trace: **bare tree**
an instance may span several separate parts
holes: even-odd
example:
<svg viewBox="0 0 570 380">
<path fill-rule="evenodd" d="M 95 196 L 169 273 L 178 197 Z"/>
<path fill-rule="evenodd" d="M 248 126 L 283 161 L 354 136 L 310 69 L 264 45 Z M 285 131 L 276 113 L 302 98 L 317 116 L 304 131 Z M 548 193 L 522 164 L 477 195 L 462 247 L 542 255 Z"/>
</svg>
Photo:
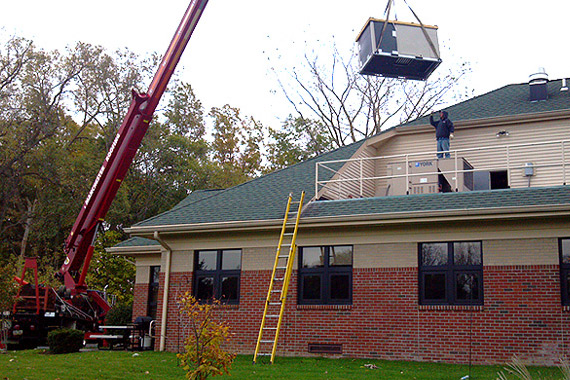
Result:
<svg viewBox="0 0 570 380">
<path fill-rule="evenodd" d="M 310 54 L 305 54 L 301 65 L 285 70 L 275 70 L 279 86 L 300 117 L 307 119 L 315 118 L 323 124 L 337 146 L 341 146 L 378 133 L 387 126 L 407 122 L 423 116 L 453 99 L 461 99 L 470 91 L 460 86 L 471 69 L 467 62 L 446 69 L 444 64 L 426 82 L 360 75 L 355 52 L 343 56 L 333 43 L 332 55 L 318 55 L 314 51 Z"/>
</svg>

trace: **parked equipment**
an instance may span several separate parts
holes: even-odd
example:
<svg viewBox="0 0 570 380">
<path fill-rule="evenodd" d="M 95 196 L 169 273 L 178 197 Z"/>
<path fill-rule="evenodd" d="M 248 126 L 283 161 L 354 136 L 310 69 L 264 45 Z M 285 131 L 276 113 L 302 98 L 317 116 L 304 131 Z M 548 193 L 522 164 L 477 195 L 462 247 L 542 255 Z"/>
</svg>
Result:
<svg viewBox="0 0 570 380">
<path fill-rule="evenodd" d="M 20 294 L 14 305 L 12 319 L 12 326 L 9 332 L 8 343 L 10 349 L 35 347 L 44 342 L 49 331 L 60 326 L 82 329 L 88 332 L 96 332 L 110 309 L 109 303 L 99 292 L 88 289 L 85 281 L 93 253 L 97 233 L 142 141 L 157 106 L 180 58 L 209 0 L 192 0 L 146 93 L 139 93 L 134 90 L 131 105 L 77 218 L 64 247 L 66 258 L 64 264 L 56 275 L 64 284 L 60 289 L 56 290 L 48 286 L 37 283 L 37 266 L 34 259 L 27 259 L 22 278 L 18 280 L 20 287 Z M 25 269 L 35 269 L 35 283 L 31 284 L 24 281 Z"/>
</svg>

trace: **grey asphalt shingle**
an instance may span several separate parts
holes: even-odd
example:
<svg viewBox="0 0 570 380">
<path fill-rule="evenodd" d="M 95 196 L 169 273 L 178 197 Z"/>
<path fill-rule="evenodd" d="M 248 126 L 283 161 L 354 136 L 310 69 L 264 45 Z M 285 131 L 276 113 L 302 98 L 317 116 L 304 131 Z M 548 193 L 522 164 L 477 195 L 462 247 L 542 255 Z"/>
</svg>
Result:
<svg viewBox="0 0 570 380">
<path fill-rule="evenodd" d="M 455 122 L 506 116 L 529 114 L 561 110 L 570 109 L 570 91 L 561 92 L 562 80 L 554 80 L 547 83 L 547 89 L 548 97 L 546 101 L 537 101 L 533 102 L 529 101 L 530 92 L 528 83 L 514 84 L 508 85 L 449 107 L 444 108 L 449 112 L 450 119 Z M 429 115 L 415 120 L 402 126 L 411 126 L 429 124 Z"/>
<path fill-rule="evenodd" d="M 526 188 L 450 193 L 442 193 L 353 199 L 320 201 L 309 204 L 303 214 L 302 218 L 348 216 L 372 214 L 386 214 L 454 210 L 467 210 L 504 208 L 526 206 L 553 206 L 570 204 L 570 185 L 544 188 Z"/>
</svg>

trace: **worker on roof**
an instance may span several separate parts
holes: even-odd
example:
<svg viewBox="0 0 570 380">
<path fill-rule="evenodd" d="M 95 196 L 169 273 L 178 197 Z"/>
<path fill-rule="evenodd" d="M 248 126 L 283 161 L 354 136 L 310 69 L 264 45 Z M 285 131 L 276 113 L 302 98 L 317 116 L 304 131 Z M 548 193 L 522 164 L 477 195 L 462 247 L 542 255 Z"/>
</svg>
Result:
<svg viewBox="0 0 570 380">
<path fill-rule="evenodd" d="M 430 122 L 432 126 L 436 129 L 437 151 L 437 158 L 450 158 L 450 138 L 453 139 L 454 127 L 452 121 L 448 117 L 448 113 L 445 111 L 440 111 L 439 117 L 440 116 L 439 120 L 434 120 L 433 115 L 430 115 Z"/>
</svg>

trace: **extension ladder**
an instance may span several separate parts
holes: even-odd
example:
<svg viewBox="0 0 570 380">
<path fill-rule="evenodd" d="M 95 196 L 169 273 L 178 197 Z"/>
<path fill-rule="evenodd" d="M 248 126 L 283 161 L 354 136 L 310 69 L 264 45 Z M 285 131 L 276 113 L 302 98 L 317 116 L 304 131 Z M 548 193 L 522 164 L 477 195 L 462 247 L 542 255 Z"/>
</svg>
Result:
<svg viewBox="0 0 570 380">
<path fill-rule="evenodd" d="M 276 351 L 280 328 L 282 323 L 286 301 L 288 288 L 293 267 L 296 249 L 296 240 L 300 217 L 304 199 L 305 193 L 303 190 L 299 202 L 294 202 L 291 194 L 289 194 L 283 223 L 268 291 L 253 360 L 254 365 L 257 361 L 258 356 L 270 356 L 270 363 L 273 364 Z M 298 204 L 297 211 L 291 211 L 292 204 Z"/>
</svg>

